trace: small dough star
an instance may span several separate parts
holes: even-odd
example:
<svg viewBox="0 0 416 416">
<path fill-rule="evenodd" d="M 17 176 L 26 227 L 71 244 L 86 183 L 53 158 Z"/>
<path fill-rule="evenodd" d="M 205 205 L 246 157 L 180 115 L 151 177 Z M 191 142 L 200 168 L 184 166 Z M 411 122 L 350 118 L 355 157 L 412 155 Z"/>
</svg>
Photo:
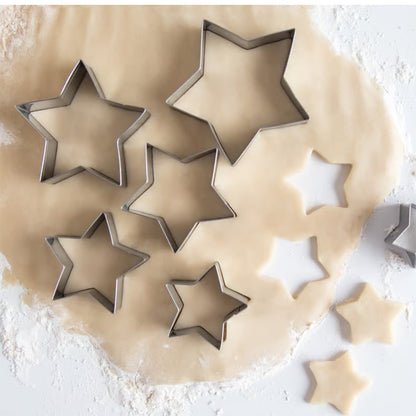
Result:
<svg viewBox="0 0 416 416">
<path fill-rule="evenodd" d="M 340 411 L 345 414 L 350 414 L 355 400 L 359 393 L 366 389 L 371 384 L 370 380 L 364 378 L 358 375 L 354 370 L 354 363 L 350 353 L 347 351 L 334 360 L 326 361 L 314 361 L 310 362 L 309 366 L 316 380 L 316 387 L 309 402 L 315 404 L 329 403 L 333 405 Z"/>
<path fill-rule="evenodd" d="M 403 310 L 404 306 L 400 303 L 382 299 L 371 285 L 366 283 L 361 293 L 358 298 L 336 306 L 337 312 L 345 319 L 349 322 L 351 330 L 351 339 L 354 344 L 360 344 L 370 340 L 377 340 L 386 343 L 393 344 L 394 340 L 392 328 L 393 322 L 397 315 Z"/>
</svg>

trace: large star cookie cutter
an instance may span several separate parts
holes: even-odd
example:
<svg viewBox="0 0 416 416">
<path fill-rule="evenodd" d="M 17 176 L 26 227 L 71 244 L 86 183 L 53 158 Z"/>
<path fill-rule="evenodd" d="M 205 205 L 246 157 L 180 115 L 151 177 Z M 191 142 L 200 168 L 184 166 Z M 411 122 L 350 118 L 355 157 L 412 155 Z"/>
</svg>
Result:
<svg viewBox="0 0 416 416">
<path fill-rule="evenodd" d="M 411 248 L 408 244 L 404 244 L 399 241 L 404 234 L 409 231 L 412 223 L 412 216 L 416 214 L 416 204 L 400 204 L 399 224 L 385 237 L 385 241 L 390 250 L 398 255 L 408 262 L 408 264 L 414 268 L 416 268 L 416 247 Z M 416 230 L 412 231 L 416 233 Z"/>
<path fill-rule="evenodd" d="M 173 154 L 157 148 L 150 144 L 146 144 L 146 154 L 145 160 L 146 168 L 146 183 L 138 189 L 122 206 L 122 210 L 150 218 L 157 221 L 171 249 L 175 253 L 181 249 L 189 239 L 197 227 L 202 222 L 211 221 L 235 217 L 236 215 L 232 208 L 216 189 L 215 184 L 215 180 L 219 154 L 218 149 L 214 148 L 186 157 L 182 159 Z M 196 221 L 182 242 L 177 242 L 171 232 L 164 217 L 134 209 L 132 206 L 136 200 L 148 190 L 154 184 L 154 175 L 153 152 L 155 149 L 176 160 L 185 164 L 189 163 L 215 152 L 214 166 L 212 170 L 211 187 L 223 203 L 229 212 L 229 215 L 202 219 Z"/>
<path fill-rule="evenodd" d="M 82 60 L 79 60 L 73 68 L 64 85 L 59 95 L 54 98 L 39 100 L 16 105 L 16 108 L 19 112 L 29 123 L 44 138 L 45 142 L 40 177 L 40 181 L 55 184 L 71 177 L 85 170 L 102 179 L 114 185 L 122 187 L 127 186 L 127 176 L 123 146 L 124 142 L 134 134 L 145 122 L 151 115 L 145 108 L 122 104 L 106 99 L 98 81 L 91 68 L 86 65 Z M 55 175 L 55 165 L 58 146 L 58 142 L 54 136 L 34 117 L 32 113 L 39 111 L 61 107 L 70 105 L 82 82 L 86 76 L 90 77 L 97 92 L 100 99 L 111 106 L 120 108 L 129 111 L 133 111 L 140 114 L 138 118 L 118 137 L 116 142 L 119 166 L 119 182 L 91 167 L 78 166 L 63 173 Z"/>
<path fill-rule="evenodd" d="M 296 97 L 285 78 L 285 74 L 290 57 L 290 52 L 285 63 L 280 83 L 283 89 L 296 109 L 299 113 L 301 118 L 299 121 L 283 123 L 275 125 L 260 127 L 237 159 L 233 162 L 225 150 L 221 140 L 216 131 L 214 126 L 207 120 L 194 115 L 175 106 L 176 102 L 195 84 L 201 79 L 204 74 L 205 58 L 206 36 L 207 31 L 211 32 L 225 39 L 246 50 L 254 49 L 260 46 L 285 40 L 290 40 L 293 45 L 295 34 L 295 29 L 292 29 L 274 33 L 249 40 L 243 38 L 218 25 L 203 19 L 201 31 L 200 58 L 200 62 L 198 70 L 169 97 L 165 102 L 172 108 L 185 114 L 207 123 L 219 148 L 231 164 L 236 164 L 244 154 L 256 135 L 263 130 L 271 129 L 295 125 L 305 123 L 309 120 L 309 115 Z"/>
<path fill-rule="evenodd" d="M 176 307 L 177 311 L 170 328 L 169 333 L 169 337 L 181 336 L 195 333 L 198 334 L 220 351 L 222 346 L 227 336 L 227 321 L 233 316 L 247 308 L 250 298 L 227 287 L 224 280 L 219 263 L 215 263 L 196 280 L 172 280 L 165 285 Z M 176 285 L 185 285 L 190 286 L 195 285 L 205 278 L 209 274 L 212 269 L 215 269 L 219 283 L 221 292 L 233 298 L 239 302 L 239 305 L 229 312 L 224 318 L 222 322 L 221 334 L 219 338 L 216 337 L 208 331 L 202 326 L 198 325 L 179 329 L 175 328 L 180 317 L 184 307 L 184 303 L 176 288 Z"/>
<path fill-rule="evenodd" d="M 148 260 L 150 256 L 134 249 L 123 245 L 119 242 L 114 221 L 111 213 L 107 212 L 103 212 L 98 216 L 88 228 L 80 237 L 72 236 L 53 236 L 44 238 L 56 257 L 62 265 L 62 270 L 59 278 L 53 293 L 52 300 L 56 300 L 79 294 L 88 294 L 104 306 L 110 313 L 115 313 L 120 309 L 122 304 L 124 276 L 141 265 Z M 59 241 L 60 238 L 87 239 L 91 237 L 97 229 L 105 220 L 110 237 L 112 246 L 138 258 L 139 262 L 116 278 L 114 303 L 95 288 L 90 288 L 73 292 L 66 294 L 65 289 L 72 270 L 74 265 L 69 256 Z"/>
</svg>

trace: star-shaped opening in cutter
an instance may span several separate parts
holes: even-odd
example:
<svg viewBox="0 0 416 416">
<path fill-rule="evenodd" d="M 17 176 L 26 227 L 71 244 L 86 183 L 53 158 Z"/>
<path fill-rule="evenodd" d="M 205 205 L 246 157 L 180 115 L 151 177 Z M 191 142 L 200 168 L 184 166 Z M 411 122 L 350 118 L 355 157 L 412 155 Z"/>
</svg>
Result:
<svg viewBox="0 0 416 416">
<path fill-rule="evenodd" d="M 350 414 L 357 396 L 370 385 L 370 381 L 358 375 L 354 370 L 354 363 L 350 353 L 347 351 L 334 360 L 326 361 L 314 361 L 310 362 L 309 366 L 316 380 L 316 386 L 309 403 L 317 404 L 328 403 L 333 405 L 344 414 Z"/>
<path fill-rule="evenodd" d="M 233 316 L 247 308 L 247 305 L 250 300 L 247 296 L 228 288 L 225 284 L 219 263 L 215 263 L 196 280 L 173 280 L 166 284 L 166 287 L 176 307 L 177 311 L 169 331 L 169 337 L 179 336 L 197 333 L 220 351 L 224 341 L 226 340 L 227 332 L 227 321 Z M 223 319 L 221 330 L 221 336 L 218 338 L 213 335 L 202 326 L 198 325 L 184 328 L 176 328 L 179 319 L 184 308 L 184 303 L 176 287 L 178 285 L 183 285 L 192 286 L 197 284 L 205 278 L 212 276 L 212 271 L 214 271 L 219 283 L 220 291 L 224 294 L 232 298 L 238 302 L 238 306 L 231 310 Z"/>
<path fill-rule="evenodd" d="M 400 211 L 399 224 L 386 236 L 385 241 L 390 250 L 402 257 L 410 265 L 414 268 L 416 267 L 416 204 L 400 204 Z"/>
<path fill-rule="evenodd" d="M 203 20 L 201 32 L 200 61 L 198 70 L 168 98 L 165 102 L 173 108 L 186 114 L 208 123 L 209 126 L 218 146 L 230 163 L 234 164 L 238 162 L 245 152 L 257 133 L 263 130 L 294 125 L 307 122 L 309 120 L 309 116 L 294 94 L 285 78 L 285 74 L 290 57 L 290 52 L 287 56 L 280 82 L 282 88 L 299 114 L 300 119 L 296 121 L 292 121 L 275 125 L 264 126 L 260 126 L 249 142 L 237 158 L 231 156 L 225 149 L 224 143 L 217 133 L 214 126 L 209 121 L 181 109 L 175 105 L 179 99 L 189 91 L 204 75 L 205 58 L 206 38 L 206 32 L 209 31 L 246 50 L 250 50 L 265 45 L 285 40 L 290 40 L 292 49 L 295 33 L 295 29 L 287 30 L 271 34 L 248 40 L 241 37 L 207 20 Z"/>
<path fill-rule="evenodd" d="M 129 105 L 121 104 L 113 101 L 107 100 L 91 68 L 86 65 L 82 60 L 79 60 L 71 72 L 65 83 L 59 96 L 49 99 L 28 102 L 16 105 L 16 108 L 19 112 L 30 124 L 34 128 L 41 134 L 45 141 L 43 157 L 40 177 L 40 181 L 54 184 L 64 180 L 85 170 L 102 179 L 114 185 L 122 187 L 127 186 L 127 176 L 123 144 L 129 138 L 139 129 L 150 116 L 146 109 Z M 116 180 L 100 172 L 92 167 L 84 166 L 78 166 L 63 173 L 55 175 L 55 166 L 58 149 L 58 141 L 36 118 L 32 113 L 45 110 L 67 106 L 71 104 L 81 84 L 86 76 L 90 78 L 98 94 L 99 98 L 109 105 L 115 107 L 128 111 L 132 111 L 139 114 L 138 118 L 118 137 L 116 141 L 119 169 L 119 178 Z"/>
<path fill-rule="evenodd" d="M 349 323 L 351 330 L 351 339 L 354 344 L 360 344 L 373 339 L 386 343 L 393 344 L 394 340 L 392 328 L 394 320 L 403 309 L 405 307 L 400 303 L 382 299 L 371 285 L 366 282 L 361 293 L 357 299 L 351 300 L 336 306 L 336 311 Z"/>
<path fill-rule="evenodd" d="M 156 220 L 159 224 L 173 252 L 177 252 L 183 247 L 199 224 L 201 222 L 217 220 L 235 217 L 236 215 L 231 207 L 215 188 L 215 179 L 219 154 L 217 149 L 213 148 L 191 156 L 181 159 L 172 154 L 157 148 L 147 143 L 146 148 L 146 183 L 136 191 L 122 207 L 122 210 L 130 212 Z M 133 204 L 154 184 L 154 151 L 156 150 L 181 163 L 185 164 L 189 164 L 199 159 L 212 155 L 214 155 L 214 160 L 211 179 L 210 183 L 210 187 L 217 197 L 219 198 L 229 214 L 224 216 L 217 216 L 198 219 L 193 225 L 182 241 L 176 241 L 164 217 L 134 209 Z M 193 198 L 198 198 L 198 195 L 194 195 Z M 164 204 L 160 204 L 163 210 Z M 166 200 L 166 205 L 170 202 Z"/>
<path fill-rule="evenodd" d="M 111 213 L 104 212 L 99 215 L 82 235 L 81 237 L 67 236 L 54 236 L 45 238 L 52 251 L 63 267 L 51 300 L 57 300 L 62 298 L 79 294 L 87 294 L 91 296 L 99 302 L 108 310 L 113 313 L 120 309 L 122 304 L 124 276 L 141 265 L 149 259 L 149 255 L 123 245 L 119 242 L 114 221 Z M 95 288 L 90 288 L 65 294 L 65 289 L 74 265 L 67 253 L 64 249 L 60 242 L 60 238 L 83 239 L 88 239 L 92 237 L 97 229 L 105 221 L 111 241 L 112 246 L 139 259 L 138 263 L 116 278 L 114 303 Z"/>
</svg>

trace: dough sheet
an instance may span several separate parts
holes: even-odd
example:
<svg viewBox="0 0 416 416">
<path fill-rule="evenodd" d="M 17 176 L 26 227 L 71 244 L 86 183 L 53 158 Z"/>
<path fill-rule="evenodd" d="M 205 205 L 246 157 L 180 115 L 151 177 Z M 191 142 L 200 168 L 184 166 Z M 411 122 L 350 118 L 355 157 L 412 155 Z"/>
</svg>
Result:
<svg viewBox="0 0 416 416">
<path fill-rule="evenodd" d="M 155 384 L 229 379 L 239 375 L 266 358 L 272 366 L 283 362 L 296 344 L 297 336 L 328 311 L 345 261 L 359 243 L 361 230 L 374 208 L 393 189 L 402 162 L 402 142 L 384 100 L 382 91 L 356 64 L 334 52 L 329 42 L 313 27 L 307 8 L 272 6 L 151 6 L 129 7 L 96 6 L 90 7 L 67 6 L 47 8 L 31 7 L 24 9 L 34 36 L 33 46 L 16 57 L 0 75 L 0 118 L 4 128 L 14 136 L 13 143 L 0 146 L 0 249 L 12 267 L 8 280 L 21 282 L 28 290 L 27 302 L 35 298 L 52 306 L 67 328 L 78 328 L 95 336 L 114 363 L 129 372 L 138 372 L 147 382 Z M 207 124 L 172 109 L 164 102 L 199 66 L 200 27 L 204 17 L 247 39 L 295 27 L 296 34 L 286 76 L 287 81 L 311 118 L 306 124 L 264 131 L 256 135 L 243 158 L 233 168 L 221 155 L 215 185 L 236 213 L 238 217 L 201 223 L 180 253 L 172 253 L 156 221 L 120 210 L 121 205 L 145 182 L 145 143 L 150 143 L 181 158 L 216 146 Z M 123 190 L 84 172 L 56 185 L 38 183 L 44 140 L 13 108 L 18 103 L 57 96 L 78 58 L 93 68 L 107 99 L 147 108 L 152 117 L 124 144 L 129 186 Z M 234 156 L 246 145 L 261 125 L 297 120 L 298 115 L 280 86 L 281 67 L 288 54 L 288 41 L 246 52 L 212 34 L 207 38 L 206 75 L 177 103 L 181 108 L 210 120 Z M 121 243 L 151 255 L 148 261 L 125 277 L 123 308 L 115 316 L 87 296 L 75 296 L 51 303 L 51 297 L 61 269 L 43 238 L 49 235 L 81 235 L 101 211 L 112 211 Z M 36 115 L 64 144 L 58 149 L 57 172 L 87 162 L 117 176 L 115 137 L 131 123 L 131 115 L 98 103 L 87 81 L 72 106 Z M 197 335 L 168 338 L 168 331 L 176 310 L 164 285 L 171 279 L 196 279 L 216 261 L 220 263 L 227 286 L 251 298 L 248 308 L 229 320 L 227 339 L 221 352 Z M 313 149 L 330 162 L 351 164 L 351 171 L 344 185 L 347 207 L 325 206 L 306 216 L 301 194 L 284 179 L 303 169 Z M 283 281 L 259 274 L 271 256 L 274 237 L 298 240 L 316 236 L 318 257 L 329 277 L 308 283 L 294 298 Z M 177 235 L 182 236 L 199 209 L 192 192 L 177 191 L 180 172 L 175 171 L 146 201 L 147 207 L 163 206 L 171 197 L 181 198 L 175 203 L 181 217 L 172 219 Z M 74 247 L 74 256 L 86 256 L 88 252 Z M 215 198 L 211 201 L 217 213 L 223 212 Z M 83 145 L 87 133 L 92 136 L 90 144 Z M 84 282 L 74 278 L 72 289 Z M 106 293 L 111 293 L 111 283 L 105 283 Z"/>
</svg>

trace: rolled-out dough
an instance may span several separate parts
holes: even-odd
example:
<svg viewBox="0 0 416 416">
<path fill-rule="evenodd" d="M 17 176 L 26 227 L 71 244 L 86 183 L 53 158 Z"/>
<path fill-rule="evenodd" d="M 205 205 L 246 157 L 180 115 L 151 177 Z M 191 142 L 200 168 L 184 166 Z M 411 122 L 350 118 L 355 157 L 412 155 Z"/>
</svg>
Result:
<svg viewBox="0 0 416 416">
<path fill-rule="evenodd" d="M 374 208 L 394 186 L 402 160 L 402 144 L 383 99 L 383 91 L 352 62 L 335 54 L 327 40 L 312 27 L 307 8 L 267 6 L 187 6 L 85 7 L 69 6 L 44 9 L 35 7 L 24 9 L 33 32 L 33 47 L 29 50 L 22 49 L 12 62 L 1 61 L 9 70 L 0 72 L 0 111 L 2 124 L 15 138 L 14 143 L 0 147 L 0 249 L 12 266 L 11 276 L 29 289 L 29 300 L 35 296 L 49 305 L 60 268 L 44 241 L 45 235 L 66 234 L 80 235 L 100 211 L 111 211 L 114 215 L 120 242 L 150 255 L 151 259 L 125 278 L 123 306 L 119 313 L 112 315 L 89 297 L 77 296 L 52 304 L 66 326 L 81 326 L 99 340 L 113 362 L 126 370 L 140 373 L 148 383 L 174 383 L 203 380 L 219 380 L 235 377 L 267 356 L 269 365 L 280 364 L 294 348 L 297 336 L 328 311 L 346 258 L 358 245 L 361 229 Z M 213 147 L 215 143 L 207 125 L 168 107 L 164 100 L 195 71 L 199 62 L 200 25 L 204 17 L 244 37 L 251 38 L 294 27 L 297 31 L 286 79 L 311 118 L 307 124 L 266 131 L 258 134 L 239 163 L 233 168 L 221 157 L 215 185 L 237 214 L 235 219 L 202 223 L 180 253 L 172 253 L 155 221 L 121 211 L 120 207 L 145 181 L 144 148 L 147 142 L 182 157 Z M 38 180 L 44 141 L 13 108 L 16 103 L 56 96 L 75 62 L 80 58 L 92 67 L 108 99 L 147 108 L 153 116 L 125 144 L 129 186 L 125 189 L 119 189 L 84 172 L 57 185 L 40 184 Z M 227 338 L 221 353 L 198 336 L 168 338 L 167 333 L 175 310 L 164 284 L 172 278 L 194 279 L 216 261 L 220 263 L 227 286 L 251 298 L 249 308 L 229 321 Z M 316 235 L 319 259 L 329 276 L 307 284 L 296 297 L 292 297 L 282 282 L 259 274 L 272 252 L 273 237 L 300 240 Z M 325 206 L 308 215 L 304 213 L 300 194 L 284 180 L 303 168 L 312 149 L 331 163 L 352 164 L 352 169 L 344 185 L 348 207 Z M 220 127 L 221 119 L 228 120 L 235 108 L 221 104 L 221 89 L 210 83 L 213 94 L 204 97 L 205 118 L 216 117 L 216 126 L 225 134 L 246 140 L 254 114 L 287 114 L 277 103 L 262 100 L 261 85 L 246 84 L 238 110 L 251 107 L 250 117 L 239 117 L 236 124 Z M 235 84 L 246 79 L 245 69 L 252 71 L 270 64 L 271 55 L 257 51 L 252 56 L 257 65 L 233 66 L 250 59 L 250 52 L 223 42 L 219 48 L 208 46 L 210 63 L 217 73 L 232 71 Z M 89 130 L 89 105 L 85 105 L 85 117 L 76 121 L 78 132 Z M 83 140 L 82 134 L 73 136 L 71 123 L 60 123 L 76 143 Z M 70 154 L 61 153 L 59 163 L 61 168 L 71 163 Z M 68 106 L 67 115 L 81 112 Z M 200 100 L 192 103 L 196 111 L 201 104 Z"/>
</svg>

